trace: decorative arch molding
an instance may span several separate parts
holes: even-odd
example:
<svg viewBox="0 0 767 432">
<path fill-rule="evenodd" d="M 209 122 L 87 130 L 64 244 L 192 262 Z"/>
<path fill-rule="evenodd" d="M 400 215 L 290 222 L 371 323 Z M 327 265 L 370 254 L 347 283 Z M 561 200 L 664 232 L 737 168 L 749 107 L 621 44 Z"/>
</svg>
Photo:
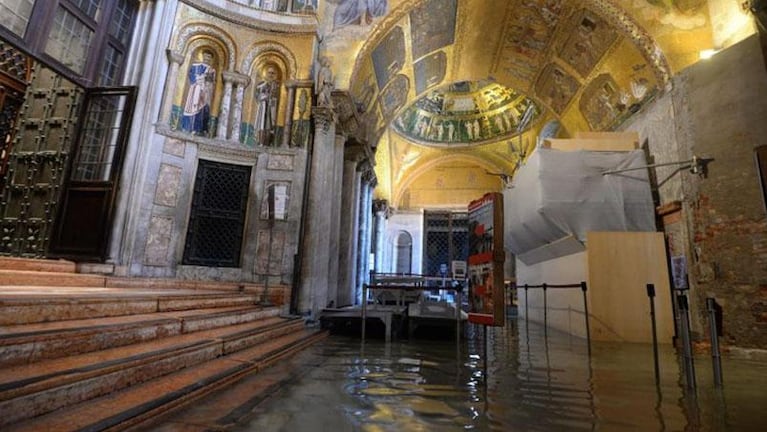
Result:
<svg viewBox="0 0 767 432">
<path fill-rule="evenodd" d="M 399 183 L 393 195 L 392 203 L 395 208 L 398 208 L 401 202 L 403 194 L 418 177 L 424 173 L 439 165 L 456 161 L 466 161 L 471 162 L 491 172 L 504 172 L 506 168 L 481 157 L 466 153 L 450 154 L 434 158 L 410 169 L 409 171 Z"/>
<path fill-rule="evenodd" d="M 291 51 L 286 47 L 279 43 L 271 41 L 264 42 L 258 42 L 249 47 L 240 65 L 240 72 L 247 73 L 252 70 L 259 58 L 270 53 L 275 55 L 284 60 L 288 70 L 287 79 L 297 80 L 297 62 L 295 57 Z"/>
<path fill-rule="evenodd" d="M 585 5 L 603 18 L 630 39 L 653 69 L 656 79 L 669 91 L 671 87 L 671 72 L 670 67 L 666 58 L 659 46 L 649 33 L 645 30 L 620 6 L 614 3 L 615 0 L 583 0 Z"/>
<path fill-rule="evenodd" d="M 176 51 L 181 53 L 186 56 L 189 52 L 190 44 L 199 36 L 205 36 L 210 39 L 216 41 L 226 47 L 227 55 L 223 58 L 227 58 L 227 71 L 235 71 L 236 59 L 237 54 L 236 47 L 232 38 L 226 32 L 219 28 L 206 23 L 188 23 L 178 32 L 178 38 L 176 42 Z"/>
<path fill-rule="evenodd" d="M 228 58 L 226 48 L 217 40 L 206 38 L 195 38 L 190 41 L 186 47 L 187 51 L 181 55 L 186 60 L 188 56 L 192 54 L 200 48 L 214 50 L 217 60 L 223 61 Z M 189 58 L 189 63 L 194 62 L 194 59 Z M 214 66 L 221 66 L 221 64 L 217 64 Z"/>
</svg>

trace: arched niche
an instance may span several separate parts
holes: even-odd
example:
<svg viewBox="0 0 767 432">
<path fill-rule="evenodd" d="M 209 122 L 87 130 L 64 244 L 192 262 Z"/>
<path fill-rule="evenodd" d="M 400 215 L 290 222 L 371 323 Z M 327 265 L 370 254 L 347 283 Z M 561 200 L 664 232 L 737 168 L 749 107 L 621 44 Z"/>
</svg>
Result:
<svg viewBox="0 0 767 432">
<path fill-rule="evenodd" d="M 247 89 L 243 102 L 243 114 L 241 124 L 241 141 L 248 146 L 278 146 L 281 141 L 285 123 L 287 92 L 286 82 L 292 75 L 287 59 L 279 53 L 273 52 L 263 52 L 260 56 L 255 58 L 248 72 L 253 84 Z"/>
<path fill-rule="evenodd" d="M 204 35 L 190 38 L 187 48 L 182 52 L 183 60 L 179 67 L 179 73 L 174 84 L 175 90 L 169 120 L 171 129 L 186 132 L 198 136 L 211 137 L 215 136 L 223 93 L 223 85 L 222 74 L 226 69 L 230 55 L 222 42 Z M 207 105 L 207 121 L 203 119 L 205 116 L 205 105 Z M 197 116 L 202 118 L 191 119 L 193 112 Z M 200 122 L 206 123 L 200 127 Z"/>
<path fill-rule="evenodd" d="M 413 240 L 412 236 L 406 231 L 399 231 L 395 240 L 395 263 L 394 261 L 395 272 L 399 274 L 407 274 L 412 273 L 412 262 Z"/>
</svg>

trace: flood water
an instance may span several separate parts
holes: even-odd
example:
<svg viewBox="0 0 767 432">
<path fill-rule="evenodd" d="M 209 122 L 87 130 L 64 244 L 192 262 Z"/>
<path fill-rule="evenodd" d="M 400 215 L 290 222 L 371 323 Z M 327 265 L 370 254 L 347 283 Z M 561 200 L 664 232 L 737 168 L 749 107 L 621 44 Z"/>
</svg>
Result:
<svg viewBox="0 0 767 432">
<path fill-rule="evenodd" d="M 381 340 L 369 339 L 363 344 L 356 337 L 332 336 L 290 360 L 293 369 L 302 371 L 277 392 L 257 406 L 250 420 L 237 426 L 238 431 L 583 431 L 767 431 L 767 364 L 762 361 L 723 357 L 724 388 L 714 388 L 710 352 L 696 353 L 695 362 L 698 388 L 694 393 L 687 390 L 676 352 L 670 345 L 660 346 L 660 385 L 656 387 L 651 345 L 593 343 L 591 357 L 583 339 L 544 329 L 540 325 L 513 320 L 502 328 L 490 328 L 486 336 L 479 326 L 469 326 L 464 340 L 458 347 L 454 339 L 398 341 L 387 344 Z"/>
</svg>

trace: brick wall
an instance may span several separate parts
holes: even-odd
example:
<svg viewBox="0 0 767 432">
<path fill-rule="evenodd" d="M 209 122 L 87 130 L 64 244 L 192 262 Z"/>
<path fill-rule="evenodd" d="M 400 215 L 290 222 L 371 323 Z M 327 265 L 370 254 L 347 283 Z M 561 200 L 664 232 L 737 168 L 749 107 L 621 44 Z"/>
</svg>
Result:
<svg viewBox="0 0 767 432">
<path fill-rule="evenodd" d="M 767 143 L 767 71 L 758 37 L 753 36 L 708 59 L 676 74 L 673 88 L 624 127 L 628 130 L 638 130 L 647 143 L 655 162 L 690 159 L 692 155 L 715 159 L 709 164 L 707 176 L 700 176 L 684 171 L 674 175 L 675 179 L 660 188 L 660 204 L 681 201 L 684 237 L 684 254 L 688 257 L 693 328 L 699 336 L 707 339 L 706 297 L 715 297 L 723 307 L 725 343 L 743 347 L 767 349 L 767 219 L 754 158 L 754 148 Z"/>
</svg>

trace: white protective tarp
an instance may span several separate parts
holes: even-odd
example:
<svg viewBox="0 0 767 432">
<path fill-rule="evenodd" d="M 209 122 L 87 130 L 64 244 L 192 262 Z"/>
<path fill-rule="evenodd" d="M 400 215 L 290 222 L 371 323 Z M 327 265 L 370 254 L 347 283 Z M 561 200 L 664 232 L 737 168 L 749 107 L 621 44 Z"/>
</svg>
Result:
<svg viewBox="0 0 767 432">
<path fill-rule="evenodd" d="M 587 231 L 655 231 L 654 207 L 647 170 L 641 169 L 615 174 L 602 175 L 604 171 L 635 167 L 644 167 L 646 163 L 644 153 L 641 149 L 627 152 L 567 151 L 538 148 L 516 174 L 511 188 L 504 192 L 505 246 L 517 256 L 549 245 L 571 236 L 584 243 Z"/>
</svg>

